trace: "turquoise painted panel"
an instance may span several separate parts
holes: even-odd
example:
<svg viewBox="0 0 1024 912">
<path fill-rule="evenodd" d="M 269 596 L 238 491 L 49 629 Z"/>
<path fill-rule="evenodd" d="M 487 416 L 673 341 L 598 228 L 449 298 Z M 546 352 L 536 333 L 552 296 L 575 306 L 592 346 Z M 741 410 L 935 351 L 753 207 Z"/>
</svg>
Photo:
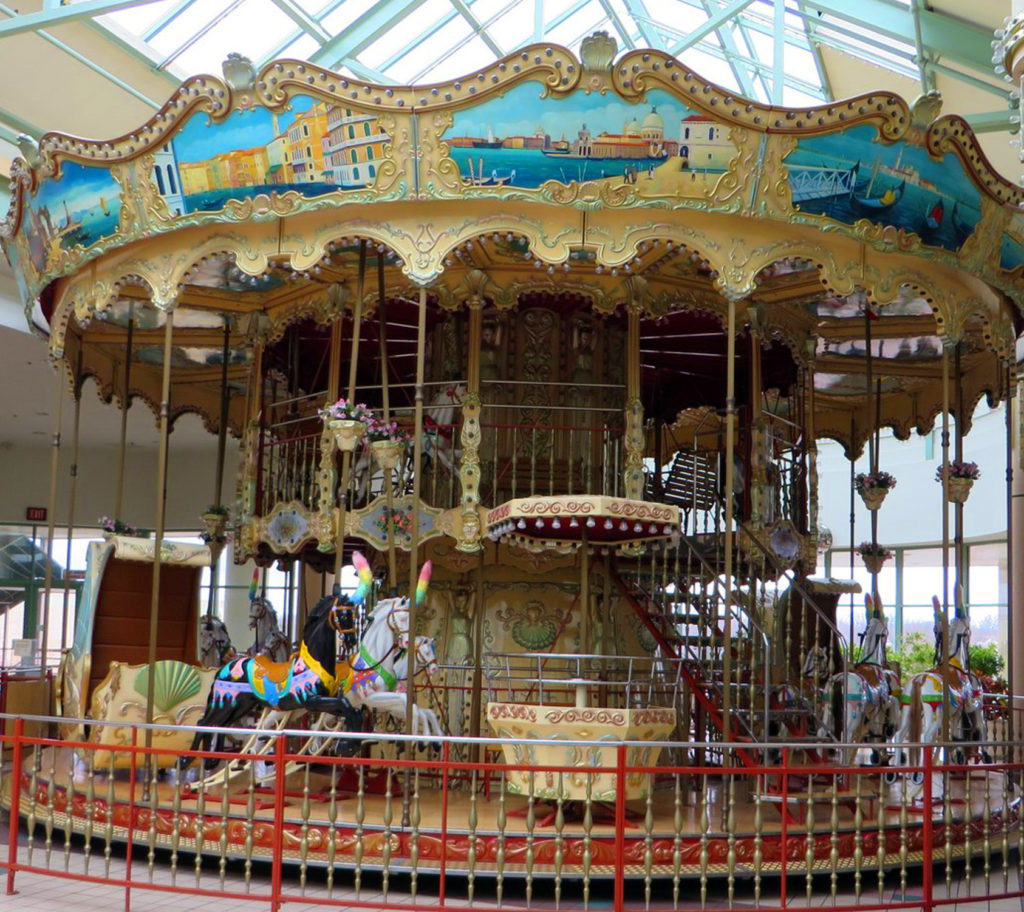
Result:
<svg viewBox="0 0 1024 912">
<path fill-rule="evenodd" d="M 939 161 L 932 159 L 925 149 L 902 142 L 889 146 L 879 143 L 874 127 L 865 124 L 837 133 L 801 139 L 796 150 L 786 158 L 795 205 L 803 211 L 824 215 L 850 225 L 861 219 L 917 233 L 926 244 L 956 252 L 980 221 L 980 193 L 954 154 L 948 153 Z"/>
<path fill-rule="evenodd" d="M 116 233 L 121 209 L 120 186 L 107 169 L 86 166 L 73 162 L 63 162 L 59 179 L 42 181 L 36 192 L 26 197 L 22 224 L 32 263 L 41 273 L 58 249 L 70 249 L 76 246 L 88 247 L 100 240 Z"/>
<path fill-rule="evenodd" d="M 220 210 L 228 200 L 242 200 L 262 193 L 296 191 L 309 198 L 340 190 L 361 189 L 373 184 L 383 157 L 384 144 L 390 141 L 376 116 L 298 94 L 283 113 L 272 113 L 261 106 L 231 113 L 224 121 L 213 123 L 204 115 L 193 115 L 172 141 L 174 162 L 185 212 Z M 169 180 L 159 191 L 162 195 L 170 189 Z"/>
<path fill-rule="evenodd" d="M 575 181 L 605 180 L 614 185 L 636 184 L 639 192 L 651 195 L 701 194 L 709 178 L 716 182 L 736 153 L 725 126 L 698 114 L 665 92 L 652 90 L 644 104 L 629 103 L 617 97 L 577 92 L 565 98 L 542 98 L 539 84 L 525 83 L 509 90 L 505 95 L 455 113 L 453 123 L 444 138 L 466 184 L 476 186 L 512 186 L 534 190 L 550 180 L 565 184 Z"/>
</svg>

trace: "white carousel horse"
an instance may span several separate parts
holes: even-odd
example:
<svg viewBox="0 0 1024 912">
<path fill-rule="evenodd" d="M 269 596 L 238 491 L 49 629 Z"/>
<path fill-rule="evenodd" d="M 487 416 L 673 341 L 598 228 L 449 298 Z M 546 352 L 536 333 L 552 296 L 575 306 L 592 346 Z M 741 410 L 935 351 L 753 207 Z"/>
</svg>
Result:
<svg viewBox="0 0 1024 912">
<path fill-rule="evenodd" d="M 215 617 L 207 616 L 202 619 L 199 634 L 199 655 L 201 664 L 206 667 L 219 667 L 231 658 L 236 652 L 233 646 L 226 626 L 222 620 Z"/>
<path fill-rule="evenodd" d="M 448 472 L 452 471 L 459 452 L 455 444 L 457 431 L 455 425 L 456 409 L 461 406 L 468 391 L 466 386 L 456 381 L 439 389 L 425 410 L 423 445 L 425 453 Z"/>
<path fill-rule="evenodd" d="M 942 723 L 943 707 L 948 692 L 950 737 L 954 741 L 986 741 L 987 727 L 984 715 L 984 689 L 979 679 L 969 671 L 970 626 L 968 616 L 958 608 L 948 627 L 947 648 L 943 654 L 942 609 L 938 599 L 933 596 L 934 626 L 936 649 L 936 666 L 913 677 L 903 694 L 901 723 L 893 739 L 898 745 L 913 742 L 930 744 L 939 740 Z M 917 765 L 924 760 L 920 755 L 907 758 Z M 981 750 L 982 760 L 987 759 L 987 751 Z"/>
<path fill-rule="evenodd" d="M 367 660 L 373 652 L 362 645 L 349 661 L 351 670 L 342 685 L 342 693 L 354 708 L 368 707 L 373 710 L 387 713 L 403 724 L 406 719 L 407 696 L 405 692 L 408 679 L 409 650 L 391 651 L 378 661 Z M 433 710 L 413 704 L 412 733 L 428 738 L 438 737 L 442 734 L 436 714 Z M 415 667 L 417 672 L 422 670 L 431 678 L 437 669 L 434 638 L 417 635 L 415 653 Z"/>
<path fill-rule="evenodd" d="M 870 742 L 882 744 L 888 741 L 899 722 L 899 698 L 901 687 L 899 676 L 886 665 L 887 624 L 880 600 L 875 603 L 870 594 L 865 597 L 867 624 L 860 638 L 862 647 L 860 660 L 846 671 L 833 675 L 828 681 L 824 695 L 823 727 L 837 739 L 850 743 Z M 855 761 L 857 748 L 848 748 L 841 762 L 848 765 Z"/>
<path fill-rule="evenodd" d="M 280 628 L 276 611 L 268 599 L 257 597 L 250 600 L 249 617 L 249 628 L 254 630 L 254 645 L 247 653 L 251 655 L 263 655 L 276 662 L 284 662 L 292 651 L 290 641 Z"/>
</svg>

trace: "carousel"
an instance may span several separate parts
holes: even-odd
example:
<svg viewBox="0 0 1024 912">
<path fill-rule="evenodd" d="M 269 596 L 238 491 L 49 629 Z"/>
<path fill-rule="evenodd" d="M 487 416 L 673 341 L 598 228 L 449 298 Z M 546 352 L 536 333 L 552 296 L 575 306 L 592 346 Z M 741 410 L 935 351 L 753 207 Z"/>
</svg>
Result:
<svg viewBox="0 0 1024 912">
<path fill-rule="evenodd" d="M 941 99 L 876 93 L 808 109 L 774 108 L 728 94 L 661 51 L 627 51 L 597 32 L 580 52 L 539 44 L 448 84 L 383 88 L 287 59 L 260 68 L 232 54 L 221 77 L 193 77 L 131 135 L 94 141 L 55 134 L 23 144 L 2 239 L 27 305 L 76 409 L 89 378 L 106 401 L 147 403 L 162 428 L 153 539 L 116 535 L 96 547 L 57 692 L 61 736 L 26 747 L 3 782 L 6 805 L 47 833 L 106 844 L 129 840 L 178 855 L 246 862 L 277 857 L 306 868 L 390 873 L 482 874 L 566 885 L 608 876 L 651 881 L 723 878 L 805 875 L 853 872 L 858 892 L 934 858 L 1006 878 L 1018 840 L 1019 780 L 1012 713 L 994 712 L 968 662 L 969 608 L 962 598 L 963 519 L 973 478 L 968 433 L 975 404 L 1011 396 L 1024 262 L 1024 191 L 992 171 L 965 120 L 940 114 Z M 882 427 L 901 437 L 943 428 L 938 477 L 948 584 L 935 603 L 936 668 L 909 680 L 887 658 L 888 625 L 876 581 L 886 557 L 884 498 L 897 480 L 879 460 Z M 236 478 L 204 517 L 206 548 L 169 542 L 163 524 L 168 433 L 190 411 L 218 438 L 218 480 L 229 434 L 242 442 Z M 815 573 L 834 536 L 819 523 L 818 440 L 838 440 L 851 460 L 867 450 L 870 468 L 849 482 L 872 511 L 860 551 L 874 583 L 854 629 L 839 610 L 861 586 Z M 271 624 L 255 577 L 249 607 L 261 646 L 277 630 L 277 656 L 236 653 L 224 639 L 223 605 L 200 604 L 198 571 L 219 558 L 230 528 L 234 562 L 291 567 L 303 575 L 302 597 Z M 339 587 L 345 566 L 356 570 L 357 589 Z"/>
</svg>

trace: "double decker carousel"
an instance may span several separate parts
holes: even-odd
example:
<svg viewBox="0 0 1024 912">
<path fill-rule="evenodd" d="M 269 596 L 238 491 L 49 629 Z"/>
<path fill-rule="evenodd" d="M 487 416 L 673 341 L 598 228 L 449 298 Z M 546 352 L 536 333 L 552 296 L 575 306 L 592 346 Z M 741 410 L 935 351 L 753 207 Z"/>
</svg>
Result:
<svg viewBox="0 0 1024 912">
<path fill-rule="evenodd" d="M 860 652 L 836 605 L 857 583 L 814 576 L 829 535 L 818 520 L 817 440 L 832 438 L 853 458 L 868 447 L 872 468 L 855 482 L 873 511 L 865 556 L 877 582 L 889 476 L 879 464 L 878 434 L 948 429 L 936 502 L 960 500 L 941 514 L 956 584 L 962 567 L 964 440 L 976 402 L 1008 397 L 1024 279 L 1024 192 L 992 171 L 968 126 L 929 95 L 911 105 L 885 91 L 803 110 L 770 107 L 726 93 L 661 51 L 627 51 L 599 32 L 580 51 L 538 44 L 452 83 L 398 88 L 367 85 L 303 62 L 280 60 L 260 69 L 232 54 L 221 77 L 193 77 L 138 131 L 104 142 L 51 134 L 22 147 L 3 236 L 27 309 L 77 404 L 90 377 L 105 400 L 146 402 L 161 423 L 155 541 L 117 535 L 95 548 L 58 691 L 64 741 L 28 751 L 3 785 L 29 821 L 90 839 L 132 839 L 179 851 L 255 860 L 280 854 L 295 864 L 534 877 L 603 876 L 622 869 L 641 879 L 825 871 L 906 869 L 942 846 L 948 863 L 1018 844 L 1012 719 L 992 720 L 968 660 L 969 612 L 957 584 L 936 608 L 936 669 L 911 682 L 887 665 L 885 612 L 873 591 Z M 199 605 L 198 572 L 223 550 L 229 505 L 235 561 L 302 569 L 302 598 L 284 612 L 282 661 L 228 656 L 212 606 Z M 168 431 L 189 411 L 218 437 L 218 480 L 229 434 L 242 440 L 233 504 L 217 492 L 203 549 L 166 541 L 162 520 Z M 181 753 L 205 745 L 191 724 L 244 724 L 265 703 L 290 736 L 284 765 L 273 732 L 254 734 L 237 759 L 171 776 Z M 348 562 L 360 572 L 356 593 L 336 598 L 331 581 Z M 332 732 L 372 729 L 359 747 Z"/>
</svg>

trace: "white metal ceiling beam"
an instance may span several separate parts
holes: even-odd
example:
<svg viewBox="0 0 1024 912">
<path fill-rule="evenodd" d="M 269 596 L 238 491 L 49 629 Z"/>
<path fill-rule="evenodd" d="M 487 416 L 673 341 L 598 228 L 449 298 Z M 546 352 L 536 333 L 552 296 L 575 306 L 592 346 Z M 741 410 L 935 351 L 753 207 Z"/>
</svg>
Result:
<svg viewBox="0 0 1024 912">
<path fill-rule="evenodd" d="M 685 39 L 669 50 L 674 57 L 697 44 L 712 32 L 716 31 L 719 27 L 728 22 L 754 2 L 754 0 L 735 0 L 711 16 L 698 28 L 689 33 Z"/>
<path fill-rule="evenodd" d="M 458 13 L 473 29 L 497 58 L 503 57 L 506 53 L 489 34 L 485 28 L 463 0 L 449 0 L 452 6 Z"/>
<path fill-rule="evenodd" d="M 10 18 L 0 24 L 0 38 L 91 18 L 125 9 L 151 4 L 158 0 L 81 0 L 81 2 L 55 7 L 46 7 L 34 13 L 8 13 Z"/>
<path fill-rule="evenodd" d="M 312 16 L 303 9 L 293 0 L 272 0 L 275 6 L 283 12 L 305 32 L 312 37 L 321 45 L 326 44 L 331 38 L 330 33 Z"/>
<path fill-rule="evenodd" d="M 383 0 L 372 5 L 369 10 L 359 17 L 341 33 L 335 36 L 309 58 L 310 62 L 328 68 L 347 58 L 355 56 L 382 36 L 398 21 L 411 11 L 422 5 L 425 0 Z"/>
</svg>

